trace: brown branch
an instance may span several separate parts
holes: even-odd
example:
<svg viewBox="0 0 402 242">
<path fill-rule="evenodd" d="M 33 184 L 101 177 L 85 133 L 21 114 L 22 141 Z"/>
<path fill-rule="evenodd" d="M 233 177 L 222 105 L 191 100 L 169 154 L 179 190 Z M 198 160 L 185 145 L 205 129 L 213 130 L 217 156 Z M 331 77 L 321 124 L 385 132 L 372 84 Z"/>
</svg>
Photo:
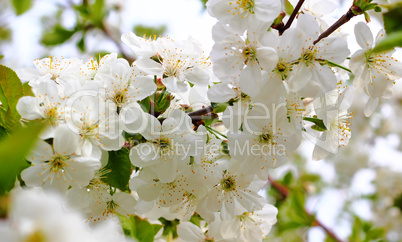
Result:
<svg viewBox="0 0 402 242">
<path fill-rule="evenodd" d="M 291 25 L 299 11 L 301 7 L 305 0 L 299 0 L 298 4 L 297 4 L 292 13 L 285 26 L 279 30 L 279 35 L 282 35 L 285 30 L 289 28 L 290 28 Z"/>
<path fill-rule="evenodd" d="M 321 227 L 329 236 L 335 240 L 335 241 L 342 242 L 342 241 L 332 230 L 327 227 L 312 214 L 307 211 L 304 208 L 304 212 L 315 219 L 312 225 Z M 268 176 L 268 180 L 274 189 L 276 189 L 284 198 L 288 197 L 290 192 L 291 192 L 289 188 L 271 178 L 272 177 Z"/>
<path fill-rule="evenodd" d="M 337 21 L 318 37 L 318 39 L 313 42 L 314 45 L 324 38 L 328 37 L 331 34 L 341 26 L 346 23 L 352 18 L 355 16 L 357 16 L 358 15 L 354 13 L 354 9 L 355 11 L 357 10 L 358 12 L 357 6 L 351 6 L 353 7 L 349 8 L 348 12 L 339 18 Z"/>
<path fill-rule="evenodd" d="M 206 107 L 189 113 L 188 114 L 192 119 L 195 118 L 195 119 L 199 117 L 207 114 L 213 112 L 213 108 L 212 106 L 208 106 Z"/>
</svg>

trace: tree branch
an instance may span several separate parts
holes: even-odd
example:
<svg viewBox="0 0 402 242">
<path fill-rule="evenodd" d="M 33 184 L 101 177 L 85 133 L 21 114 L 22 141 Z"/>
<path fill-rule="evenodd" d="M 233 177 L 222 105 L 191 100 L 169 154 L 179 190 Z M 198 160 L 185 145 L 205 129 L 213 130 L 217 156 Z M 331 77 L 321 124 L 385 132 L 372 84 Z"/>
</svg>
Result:
<svg viewBox="0 0 402 242">
<path fill-rule="evenodd" d="M 213 108 L 212 106 L 208 106 L 206 107 L 189 113 L 188 114 L 192 119 L 195 118 L 199 118 L 197 117 L 202 116 L 209 113 L 213 112 Z"/>
<path fill-rule="evenodd" d="M 279 30 L 279 35 L 282 35 L 285 30 L 289 28 L 290 28 L 291 25 L 299 11 L 301 7 L 305 0 L 299 0 L 298 4 L 297 4 L 292 13 L 285 26 Z"/>
<path fill-rule="evenodd" d="M 324 38 L 328 37 L 331 34 L 341 26 L 346 23 L 352 18 L 357 15 L 354 13 L 353 12 L 352 8 L 357 7 L 355 6 L 351 6 L 353 7 L 349 8 L 348 12 L 339 18 L 337 22 L 336 22 L 331 26 L 324 32 L 318 37 L 318 39 L 313 42 L 314 45 Z"/>
<path fill-rule="evenodd" d="M 313 225 L 321 227 L 328 235 L 329 236 L 335 240 L 335 241 L 342 242 L 342 241 L 332 230 L 327 227 L 312 214 L 307 211 L 304 208 L 304 212 L 308 215 L 312 217 L 314 217 L 315 221 L 312 223 Z M 268 175 L 268 180 L 274 189 L 275 189 L 285 198 L 288 196 L 291 191 L 285 186 L 276 181 L 269 176 Z"/>
</svg>

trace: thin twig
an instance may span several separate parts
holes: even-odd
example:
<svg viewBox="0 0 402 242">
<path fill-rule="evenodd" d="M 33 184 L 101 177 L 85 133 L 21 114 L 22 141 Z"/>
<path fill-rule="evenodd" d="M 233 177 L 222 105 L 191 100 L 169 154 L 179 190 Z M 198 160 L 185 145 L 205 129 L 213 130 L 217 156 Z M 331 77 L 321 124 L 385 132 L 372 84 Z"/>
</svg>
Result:
<svg viewBox="0 0 402 242">
<path fill-rule="evenodd" d="M 341 26 L 346 23 L 352 18 L 357 15 L 353 13 L 352 8 L 357 6 L 351 6 L 353 7 L 349 8 L 348 12 L 339 18 L 337 22 L 336 22 L 331 26 L 324 32 L 318 37 L 318 39 L 313 42 L 314 45 L 320 41 L 322 39 L 327 37 Z"/>
<path fill-rule="evenodd" d="M 291 25 L 299 11 L 301 7 L 304 2 L 304 0 L 299 0 L 298 4 L 297 4 L 292 13 L 285 26 L 279 30 L 279 35 L 282 35 L 285 30 L 289 28 L 290 28 Z"/>
<path fill-rule="evenodd" d="M 321 227 L 328 235 L 336 241 L 341 242 L 343 241 L 332 231 L 332 230 L 327 227 L 312 214 L 308 212 L 308 211 L 304 209 L 304 212 L 308 215 L 312 217 L 314 217 L 315 221 L 312 223 L 313 225 Z M 285 198 L 289 196 L 289 194 L 291 191 L 285 186 L 276 181 L 269 176 L 268 175 L 268 180 L 272 186 L 273 187 Z"/>
</svg>

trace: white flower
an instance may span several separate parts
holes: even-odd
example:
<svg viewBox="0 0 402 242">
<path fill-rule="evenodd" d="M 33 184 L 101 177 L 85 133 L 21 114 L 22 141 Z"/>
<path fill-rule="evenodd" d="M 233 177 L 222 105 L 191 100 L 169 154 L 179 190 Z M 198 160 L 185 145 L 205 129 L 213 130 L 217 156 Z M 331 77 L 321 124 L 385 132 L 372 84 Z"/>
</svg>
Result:
<svg viewBox="0 0 402 242">
<path fill-rule="evenodd" d="M 364 111 L 366 116 L 370 116 L 376 108 L 380 98 L 388 98 L 392 93 L 391 88 L 394 80 L 402 77 L 402 63 L 392 57 L 393 51 L 386 53 L 379 53 L 375 54 L 370 51 L 374 46 L 373 36 L 368 26 L 364 22 L 360 22 L 355 25 L 355 32 L 356 40 L 362 49 L 354 53 L 350 61 L 350 68 L 355 76 L 353 82 L 355 87 L 359 89 L 363 89 L 368 95 L 370 97 Z M 384 36 L 384 32 L 382 30 L 378 32 L 375 43 L 376 43 Z"/>
<path fill-rule="evenodd" d="M 298 57 L 298 63 L 293 66 L 293 71 L 288 80 L 290 90 L 304 97 L 316 97 L 335 88 L 337 83 L 337 80 L 331 68 L 327 65 L 321 65 L 321 62 L 329 61 L 338 64 L 344 61 L 350 53 L 347 47 L 347 43 L 343 38 L 337 37 L 328 37 L 313 45 L 313 41 L 317 39 L 319 35 L 319 27 L 314 17 L 308 14 L 301 14 L 298 19 L 297 25 L 298 29 L 302 30 L 304 33 L 300 40 L 303 45 L 302 50 Z"/>
<path fill-rule="evenodd" d="M 143 131 L 141 133 L 148 142 L 140 144 L 130 150 L 130 159 L 134 166 L 141 167 L 152 166 L 158 178 L 162 183 L 166 183 L 174 181 L 180 167 L 190 162 L 190 156 L 195 156 L 197 153 L 197 149 L 200 144 L 206 140 L 201 135 L 197 135 L 192 131 L 193 125 L 191 122 L 191 118 L 181 110 L 176 110 L 172 112 L 171 116 L 165 119 L 162 124 L 154 116 L 148 115 L 147 122 L 148 127 Z"/>
<path fill-rule="evenodd" d="M 335 105 L 331 105 L 331 97 L 327 97 L 315 100 L 314 107 L 318 118 L 322 119 L 327 130 L 323 131 L 319 136 L 313 152 L 313 160 L 320 160 L 326 158 L 330 153 L 334 154 L 337 153 L 339 148 L 348 144 L 351 135 L 351 131 L 349 126 L 350 122 L 349 120 L 353 117 L 347 110 L 350 106 L 352 102 L 354 93 L 352 89 L 348 88 L 339 94 L 334 90 L 333 94 L 338 96 Z"/>
<path fill-rule="evenodd" d="M 159 206 L 168 207 L 179 204 L 183 200 L 183 196 L 185 184 L 182 178 L 178 178 L 173 181 L 165 183 L 160 181 L 155 173 L 152 168 L 147 167 L 140 171 L 138 176 L 134 177 L 130 182 L 130 189 L 135 190 L 137 193 L 140 199 L 148 202 L 155 201 Z"/>
<path fill-rule="evenodd" d="M 95 213 L 98 214 L 94 217 L 99 218 L 107 206 L 107 202 L 110 197 L 109 185 L 102 181 L 110 170 L 101 169 L 96 172 L 94 177 L 90 180 L 88 185 L 81 188 L 72 188 L 67 191 L 66 197 L 69 207 L 70 205 L 73 209 L 77 209 L 86 215 L 88 220 L 95 222 L 93 217 Z"/>
<path fill-rule="evenodd" d="M 116 53 L 113 53 L 106 55 L 99 59 L 99 61 L 90 57 L 88 61 L 82 64 L 80 68 L 80 73 L 85 77 L 83 81 L 88 81 L 96 79 L 102 79 L 101 75 L 108 74 L 108 73 L 102 70 L 107 69 L 107 68 L 109 64 L 117 59 L 117 55 Z M 86 83 L 82 83 L 83 86 Z"/>
<path fill-rule="evenodd" d="M 40 134 L 42 138 L 46 139 L 54 136 L 54 128 L 61 124 L 65 122 L 65 115 L 68 115 L 65 112 L 65 100 L 61 96 L 58 90 L 57 84 L 46 76 L 44 77 L 38 78 L 39 82 L 32 90 L 36 97 L 29 96 L 25 96 L 19 99 L 16 107 L 23 120 L 31 120 L 42 119 L 45 121 L 50 124 L 45 133 Z"/>
<path fill-rule="evenodd" d="M 75 187 L 79 188 L 88 185 L 89 181 L 94 177 L 95 170 L 99 169 L 100 165 L 100 161 L 98 159 L 87 157 L 76 156 L 77 144 L 75 136 L 66 126 L 59 126 L 55 131 L 55 136 L 53 140 L 53 147 L 44 141 L 40 140 L 38 141 L 36 148 L 25 158 L 33 164 L 22 172 L 21 176 L 28 186 L 41 186 L 58 190 L 62 192 L 66 192 L 69 186 Z"/>
<path fill-rule="evenodd" d="M 278 209 L 272 205 L 266 203 L 263 208 L 259 210 L 252 212 L 246 212 L 241 215 L 236 216 L 231 219 L 227 220 L 223 220 L 219 222 L 221 236 L 226 240 L 234 239 L 244 241 L 262 241 L 263 238 L 268 235 L 272 227 L 277 221 L 276 216 L 278 212 Z M 217 221 L 213 221 L 210 226 L 216 226 Z"/>
<path fill-rule="evenodd" d="M 142 110 L 138 102 L 151 95 L 156 91 L 156 85 L 154 82 L 153 78 L 145 74 L 136 66 L 131 67 L 125 59 L 117 59 L 114 61 L 109 63 L 102 71 L 102 75 L 101 76 L 98 70 L 97 78 L 101 80 L 99 88 L 104 88 L 104 91 L 101 91 L 100 95 L 105 101 L 107 107 L 114 107 L 119 114 L 120 118 L 124 124 L 128 125 L 133 124 L 133 125 L 132 129 L 136 130 L 136 124 L 133 123 L 137 121 L 141 122 Z M 126 127 L 129 131 L 131 131 L 130 128 Z"/>
<path fill-rule="evenodd" d="M 108 194 L 105 195 L 106 200 L 102 200 L 103 204 L 90 212 L 88 216 L 90 216 L 89 221 L 94 222 L 111 220 L 114 221 L 118 221 L 117 214 L 129 217 L 129 216 L 134 214 L 135 212 L 134 208 L 136 204 L 136 200 L 131 194 L 123 192 L 117 192 L 112 195 Z M 102 208 L 99 210 L 97 209 Z"/>
<path fill-rule="evenodd" d="M 163 78 L 162 82 L 166 87 L 169 92 L 186 92 L 189 87 L 189 83 L 196 85 L 203 85 L 205 86 L 209 84 L 209 75 L 208 70 L 204 68 L 205 59 L 202 51 L 198 43 L 194 39 L 190 38 L 186 41 L 182 42 L 176 42 L 169 38 L 159 38 L 150 45 L 146 44 L 147 48 L 152 50 L 153 55 L 146 55 L 133 63 L 149 74 L 156 75 Z M 123 39 L 136 51 L 139 44 L 141 39 L 133 34 L 125 34 Z"/>
<path fill-rule="evenodd" d="M 256 96 L 262 85 L 261 70 L 271 71 L 275 66 L 278 61 L 278 58 L 275 50 L 266 44 L 272 38 L 273 32 L 262 31 L 261 26 L 256 26 L 251 30 L 247 30 L 247 35 L 244 39 L 241 35 L 229 32 L 221 23 L 217 23 L 213 28 L 213 32 L 225 33 L 223 40 L 215 36 L 216 42 L 211 52 L 211 60 L 213 64 L 213 69 L 215 74 L 218 78 L 222 79 L 228 76 L 239 76 L 240 80 L 239 85 L 244 92 L 251 96 Z"/>
<path fill-rule="evenodd" d="M 73 102 L 74 109 L 71 113 L 71 117 L 66 121 L 72 131 L 77 134 L 77 138 L 79 139 L 78 154 L 82 154 L 84 156 L 91 156 L 100 159 L 101 157 L 101 149 L 108 150 L 118 150 L 124 145 L 124 140 L 121 134 L 122 130 L 121 124 L 119 121 L 119 117 L 113 108 L 107 107 L 105 102 L 99 100 L 99 98 L 91 96 L 84 96 Z"/>
<path fill-rule="evenodd" d="M 45 193 L 40 190 L 22 190 L 14 191 L 13 202 L 10 213 L 10 227 L 8 232 L 13 234 L 16 242 L 19 241 L 58 241 L 62 242 L 85 241 L 94 241 L 94 238 L 92 237 L 90 228 L 83 222 L 82 218 L 79 214 L 71 212 L 67 213 L 63 210 L 61 197 L 52 193 Z"/>
<path fill-rule="evenodd" d="M 190 222 L 186 221 L 180 223 L 177 227 L 177 232 L 179 236 L 178 241 L 192 241 L 196 242 L 215 241 L 225 241 L 221 238 L 211 236 L 211 230 L 210 230 L 206 227 L 201 228 Z"/>
<path fill-rule="evenodd" d="M 226 164 L 222 163 L 221 169 L 222 168 L 220 177 L 209 193 L 200 202 L 200 208 L 196 211 L 204 218 L 212 217 L 209 215 L 219 211 L 221 218 L 225 220 L 244 213 L 245 212 L 250 212 L 261 209 L 264 203 L 264 198 L 257 194 L 263 185 L 263 182 L 252 175 L 243 175 L 232 173 L 224 168 Z"/>
<path fill-rule="evenodd" d="M 62 197 L 58 194 L 54 194 L 50 192 L 45 193 L 40 189 L 25 190 L 21 189 L 15 189 L 12 193 L 12 203 L 8 218 L 9 220 L 5 227 L 2 223 L 0 227 L 2 241 L 14 242 L 27 241 L 48 241 L 71 242 L 81 241 L 92 242 L 101 242 L 126 241 L 122 229 L 115 223 L 106 223 L 96 227 L 90 228 L 81 215 L 73 211 L 69 211 L 64 209 Z"/>
<path fill-rule="evenodd" d="M 286 103 L 274 104 L 267 106 L 257 106 L 246 115 L 245 120 L 242 126 L 243 131 L 231 132 L 228 133 L 228 144 L 231 156 L 236 165 L 236 172 L 242 174 L 257 174 L 262 179 L 266 179 L 268 168 L 280 166 L 287 161 L 287 154 L 297 148 L 300 143 L 300 135 L 296 135 L 295 131 L 288 119 L 287 112 Z"/>
<path fill-rule="evenodd" d="M 228 24 L 231 29 L 242 35 L 245 29 L 255 24 L 262 24 L 266 30 L 269 28 L 273 21 L 279 14 L 281 10 L 281 2 L 278 0 L 210 0 L 206 4 L 208 13 L 212 16 L 216 18 L 225 25 Z"/>
<path fill-rule="evenodd" d="M 47 76 L 56 83 L 65 86 L 70 86 L 76 87 L 79 85 L 81 76 L 80 73 L 80 68 L 82 61 L 76 58 L 66 59 L 62 58 L 61 60 L 54 57 L 48 57 L 50 58 L 37 59 L 34 63 L 36 68 L 25 68 L 17 71 L 19 77 L 23 80 L 29 80 L 29 85 L 34 86 L 40 82 L 41 77 Z"/>
</svg>

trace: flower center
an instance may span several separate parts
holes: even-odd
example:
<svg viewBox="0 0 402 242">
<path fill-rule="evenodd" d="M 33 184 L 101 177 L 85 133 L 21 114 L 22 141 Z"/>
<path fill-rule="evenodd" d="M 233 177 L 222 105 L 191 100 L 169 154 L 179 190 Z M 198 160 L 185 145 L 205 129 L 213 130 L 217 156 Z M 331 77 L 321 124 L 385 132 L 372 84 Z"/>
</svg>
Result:
<svg viewBox="0 0 402 242">
<path fill-rule="evenodd" d="M 156 142 L 153 142 L 159 147 L 159 151 L 161 155 L 167 154 L 171 149 L 170 143 L 169 139 L 165 138 L 159 138 L 161 139 L 157 139 Z"/>
<path fill-rule="evenodd" d="M 63 169 L 65 166 L 66 165 L 65 162 L 69 158 L 68 156 L 64 156 L 60 155 L 57 154 L 52 160 L 50 160 L 51 165 L 50 169 L 51 173 L 52 171 L 56 173 Z"/>
<path fill-rule="evenodd" d="M 55 125 L 57 124 L 57 120 L 59 119 L 58 115 L 57 106 L 53 106 L 55 107 L 50 107 L 45 109 L 44 112 L 45 120 L 47 120 L 51 125 Z"/>
<path fill-rule="evenodd" d="M 243 52 L 242 52 L 246 60 L 245 63 L 246 65 L 249 60 L 257 61 L 257 55 L 256 50 L 252 47 L 247 46 L 247 47 L 243 49 Z"/>
<path fill-rule="evenodd" d="M 304 51 L 301 57 L 301 61 L 305 63 L 306 66 L 312 65 L 315 60 L 316 51 L 315 49 L 311 50 L 312 49 L 308 49 Z"/>
<path fill-rule="evenodd" d="M 24 242 L 46 242 L 47 240 L 43 232 L 39 230 L 35 230 L 35 231 L 27 236 L 23 241 Z"/>
<path fill-rule="evenodd" d="M 349 120 L 354 117 L 350 114 L 352 113 L 348 113 L 336 117 L 333 121 L 330 126 L 330 130 L 335 133 L 339 135 L 344 136 L 346 137 L 350 135 L 351 130 L 349 127 L 350 123 Z"/>
<path fill-rule="evenodd" d="M 289 74 L 292 70 L 292 65 L 289 63 L 288 63 L 281 58 L 280 58 L 273 72 L 277 73 L 281 79 L 281 80 L 285 80 L 288 76 Z"/>
<path fill-rule="evenodd" d="M 112 200 L 110 201 L 105 202 L 107 203 L 107 205 L 106 212 L 109 213 L 114 213 L 116 208 L 120 206 Z"/>
<path fill-rule="evenodd" d="M 264 133 L 260 135 L 259 134 L 258 140 L 259 138 L 259 143 L 264 144 L 275 144 L 275 143 L 272 138 L 273 138 L 272 134 L 269 133 L 271 132 L 267 132 L 265 133 Z"/>
<path fill-rule="evenodd" d="M 114 97 L 113 100 L 119 108 L 120 107 L 124 104 L 124 103 L 126 99 L 125 97 L 125 93 L 124 91 L 122 92 L 117 93 Z"/>
<path fill-rule="evenodd" d="M 92 124 L 85 124 L 81 127 L 81 131 L 80 136 L 85 138 L 90 137 L 96 134 L 96 131 L 99 126 L 99 121 Z"/>
<path fill-rule="evenodd" d="M 254 11 L 253 11 L 255 3 L 254 0 L 240 0 L 235 2 L 237 3 L 237 4 L 246 11 L 251 12 L 249 13 L 254 14 Z"/>
<path fill-rule="evenodd" d="M 184 62 L 179 59 L 175 60 L 170 60 L 164 61 L 165 66 L 165 70 L 164 75 L 168 77 L 178 77 L 182 69 L 185 64 L 185 62 Z"/>
<path fill-rule="evenodd" d="M 232 191 L 236 189 L 236 181 L 233 176 L 229 176 L 225 178 L 223 178 L 220 182 L 220 184 L 223 190 L 227 192 Z"/>
</svg>

